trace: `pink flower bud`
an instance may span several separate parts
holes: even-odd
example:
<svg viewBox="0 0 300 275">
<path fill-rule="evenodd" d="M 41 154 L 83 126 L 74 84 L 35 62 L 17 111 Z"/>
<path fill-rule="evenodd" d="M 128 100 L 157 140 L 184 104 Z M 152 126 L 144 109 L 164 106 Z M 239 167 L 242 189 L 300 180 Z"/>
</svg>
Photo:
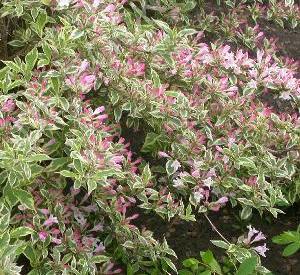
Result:
<svg viewBox="0 0 300 275">
<path fill-rule="evenodd" d="M 6 113 L 8 112 L 12 112 L 15 108 L 15 104 L 14 100 L 10 99 L 9 99 L 7 100 L 6 100 L 1 109 L 1 111 Z"/>
<path fill-rule="evenodd" d="M 45 241 L 48 235 L 49 234 L 45 231 L 40 231 L 38 234 L 39 238 L 41 241 Z"/>
</svg>

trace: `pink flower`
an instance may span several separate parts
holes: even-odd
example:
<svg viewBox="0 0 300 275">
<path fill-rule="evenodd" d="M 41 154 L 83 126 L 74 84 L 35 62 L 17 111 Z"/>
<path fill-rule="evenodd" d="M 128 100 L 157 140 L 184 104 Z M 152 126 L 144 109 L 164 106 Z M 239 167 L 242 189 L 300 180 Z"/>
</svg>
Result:
<svg viewBox="0 0 300 275">
<path fill-rule="evenodd" d="M 228 202 L 228 198 L 225 196 L 221 197 L 217 202 L 216 200 L 216 203 L 221 204 L 226 204 Z"/>
<path fill-rule="evenodd" d="M 76 82 L 75 79 L 75 77 L 71 76 L 67 78 L 66 77 L 65 81 L 68 86 L 74 86 Z"/>
<path fill-rule="evenodd" d="M 39 210 L 42 214 L 47 215 L 49 214 L 49 210 L 47 209 L 39 209 Z"/>
<path fill-rule="evenodd" d="M 99 106 L 101 107 L 96 108 L 94 112 L 93 111 L 93 115 L 97 115 L 105 111 L 105 107 L 103 106 Z"/>
<path fill-rule="evenodd" d="M 110 4 L 102 11 L 106 13 L 111 13 L 115 11 L 116 10 L 116 6 L 114 4 Z"/>
<path fill-rule="evenodd" d="M 49 234 L 45 231 L 41 231 L 37 234 L 39 235 L 39 239 L 42 241 L 45 241 L 48 235 Z"/>
<path fill-rule="evenodd" d="M 110 160 L 110 164 L 111 162 L 115 167 L 120 168 L 121 168 L 121 165 L 124 159 L 124 157 L 120 155 L 115 155 L 117 156 L 113 156 Z"/>
<path fill-rule="evenodd" d="M 87 60 L 83 60 L 80 66 L 80 67 L 79 71 L 82 72 L 83 72 L 88 69 L 89 65 L 89 62 Z"/>
<path fill-rule="evenodd" d="M 256 186 L 257 184 L 257 176 L 251 176 L 247 181 L 247 185 L 252 186 Z"/>
<path fill-rule="evenodd" d="M 256 252 L 260 254 L 261 256 L 266 257 L 265 253 L 269 250 L 266 246 L 266 243 L 263 244 L 265 245 L 258 246 L 253 248 Z"/>
<path fill-rule="evenodd" d="M 262 232 L 258 232 L 258 233 L 255 237 L 251 242 L 252 243 L 257 242 L 263 240 L 265 240 L 266 239 L 263 233 Z"/>
<path fill-rule="evenodd" d="M 131 58 L 128 58 L 127 60 L 127 64 L 128 68 L 127 73 L 129 76 L 134 76 L 138 77 L 139 76 L 143 76 L 145 73 L 145 67 L 146 67 L 144 63 L 139 62 L 135 61 Z"/>
<path fill-rule="evenodd" d="M 105 247 L 101 241 L 100 243 L 95 245 L 94 253 L 101 253 L 105 251 Z"/>
<path fill-rule="evenodd" d="M 49 218 L 42 224 L 45 226 L 50 226 L 56 223 L 56 224 L 58 223 L 58 219 L 51 214 Z"/>
<path fill-rule="evenodd" d="M 95 225 L 90 231 L 95 231 L 95 232 L 99 231 L 103 231 L 104 228 L 102 223 L 99 223 Z"/>
<path fill-rule="evenodd" d="M 1 109 L 1 111 L 6 113 L 8 112 L 12 112 L 15 108 L 15 104 L 14 100 L 10 99 L 9 99 L 7 100 L 6 100 Z"/>
<path fill-rule="evenodd" d="M 59 245 L 62 243 L 62 240 L 54 237 L 52 237 L 51 241 L 56 244 Z"/>
<path fill-rule="evenodd" d="M 166 157 L 166 158 L 170 157 L 167 153 L 160 151 L 158 153 L 159 158 L 160 157 Z"/>
<path fill-rule="evenodd" d="M 263 240 L 265 240 L 266 239 L 263 233 L 262 232 L 257 230 L 250 225 L 246 227 L 250 230 L 249 231 L 247 237 L 243 242 L 248 245 L 253 243 L 256 242 Z"/>
<path fill-rule="evenodd" d="M 80 82 L 84 87 L 85 88 L 89 90 L 93 87 L 96 79 L 95 75 L 89 74 L 83 74 L 80 79 Z"/>
<path fill-rule="evenodd" d="M 100 5 L 101 1 L 102 0 L 94 0 L 92 5 L 95 9 L 96 8 Z"/>
</svg>

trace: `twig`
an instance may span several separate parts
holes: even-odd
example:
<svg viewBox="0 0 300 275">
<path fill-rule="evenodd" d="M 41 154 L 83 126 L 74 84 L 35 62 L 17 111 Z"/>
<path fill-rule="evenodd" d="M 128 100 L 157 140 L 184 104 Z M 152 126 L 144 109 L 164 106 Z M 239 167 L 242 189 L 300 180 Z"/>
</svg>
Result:
<svg viewBox="0 0 300 275">
<path fill-rule="evenodd" d="M 208 221 L 213 229 L 226 243 L 230 244 L 230 242 L 220 233 L 216 227 L 212 222 L 207 215 L 208 214 L 204 214 L 205 217 Z"/>
</svg>

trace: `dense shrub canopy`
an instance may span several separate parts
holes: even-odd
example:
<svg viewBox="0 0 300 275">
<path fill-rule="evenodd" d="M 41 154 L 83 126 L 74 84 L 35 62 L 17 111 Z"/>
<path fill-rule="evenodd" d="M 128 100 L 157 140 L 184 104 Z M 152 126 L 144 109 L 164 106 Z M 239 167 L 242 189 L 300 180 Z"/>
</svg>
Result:
<svg viewBox="0 0 300 275">
<path fill-rule="evenodd" d="M 299 6 L 290 1 L 227 1 L 220 6 L 215 3 L 215 13 L 208 13 L 212 3 L 189 1 L 64 0 L 22 1 L 6 0 L 2 2 L 0 23 L 2 27 L 0 46 L 3 63 L 0 73 L 0 133 L 1 137 L 0 154 L 1 189 L 0 212 L 0 268 L 3 274 L 20 274 L 22 263 L 29 274 L 172 274 L 177 271 L 173 261 L 176 256 L 165 240 L 156 240 L 150 231 L 136 227 L 135 221 L 141 213 L 152 213 L 169 221 L 176 218 L 192 222 L 219 210 L 226 205 L 240 208 L 241 219 L 249 219 L 254 211 L 264 214 L 269 212 L 276 218 L 284 206 L 290 205 L 299 200 L 300 172 L 299 168 L 300 122 L 299 118 L 300 98 L 299 66 L 296 61 L 281 55 L 274 40 L 266 37 L 259 27 L 260 22 L 269 21 L 284 28 L 297 28 L 300 18 Z M 255 257 L 253 269 L 258 274 L 267 274 L 268 270 L 261 266 L 259 255 L 265 256 L 267 246 L 254 244 L 265 239 L 262 233 L 249 226 L 249 234 L 232 245 L 225 240 L 214 243 L 225 249 L 235 264 Z M 201 255 L 205 263 L 210 254 Z M 220 274 L 218 268 L 211 271 Z"/>
</svg>

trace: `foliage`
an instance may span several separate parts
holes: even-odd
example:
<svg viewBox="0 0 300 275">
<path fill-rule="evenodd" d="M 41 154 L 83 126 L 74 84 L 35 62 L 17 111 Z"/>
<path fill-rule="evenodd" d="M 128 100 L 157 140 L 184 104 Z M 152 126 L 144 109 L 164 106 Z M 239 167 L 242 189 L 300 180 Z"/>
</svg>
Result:
<svg viewBox="0 0 300 275">
<path fill-rule="evenodd" d="M 283 245 L 287 245 L 284 249 L 282 255 L 285 256 L 290 256 L 296 253 L 297 253 L 298 250 L 300 250 L 300 225 L 296 231 L 286 231 L 281 234 L 276 236 L 272 238 L 272 241 L 277 244 Z"/>
<path fill-rule="evenodd" d="M 191 275 L 196 274 L 207 275 L 216 274 L 220 275 L 227 274 L 250 275 L 254 274 L 257 261 L 256 257 L 251 257 L 246 259 L 237 267 L 229 258 L 225 258 L 223 263 L 218 263 L 213 254 L 210 250 L 200 253 L 201 260 L 194 258 L 189 258 L 183 261 L 184 269 L 179 270 L 179 275 Z"/>
<path fill-rule="evenodd" d="M 208 216 L 210 211 L 218 212 L 225 205 L 241 207 L 241 218 L 248 220 L 254 210 L 260 213 L 270 212 L 275 218 L 282 208 L 299 200 L 300 82 L 296 75 L 298 64 L 279 55 L 275 43 L 264 36 L 256 25 L 258 18 L 264 18 L 295 27 L 299 22 L 298 6 L 291 1 L 279 2 L 270 0 L 266 6 L 259 1 L 226 1 L 227 15 L 205 15 L 206 1 L 57 0 L 3 0 L 0 8 L 2 28 L 0 48 L 3 52 L 0 74 L 0 260 L 1 272 L 5 274 L 20 274 L 23 263 L 27 263 L 28 274 L 121 274 L 172 274 L 177 272 L 175 264 L 176 255 L 164 239 L 157 241 L 149 230 L 138 228 L 139 212 L 150 212 L 169 221 L 175 217 L 191 222 L 195 221 L 198 213 Z M 237 273 L 253 268 L 254 258 L 256 271 L 264 274 L 269 272 L 261 266 L 260 255 L 265 257 L 266 245 L 252 246 L 254 242 L 264 239 L 264 235 L 250 226 L 248 235 L 234 244 L 213 242 L 223 248 L 234 265 L 238 263 Z M 205 251 L 195 265 L 208 267 L 207 274 L 220 272 L 220 267 L 210 251 Z M 288 111 L 273 106 L 264 100 L 265 96 L 288 106 Z M 252 20 L 248 27 L 240 19 L 244 12 L 252 13 Z M 233 40 L 239 47 L 233 49 L 227 44 Z M 143 145 L 133 151 L 134 144 L 140 140 Z M 201 18 L 193 20 L 193 13 L 198 10 Z M 216 30 L 214 24 L 220 24 L 220 30 Z M 205 36 L 212 37 L 209 44 Z M 131 138 L 125 134 L 131 130 Z"/>
</svg>

